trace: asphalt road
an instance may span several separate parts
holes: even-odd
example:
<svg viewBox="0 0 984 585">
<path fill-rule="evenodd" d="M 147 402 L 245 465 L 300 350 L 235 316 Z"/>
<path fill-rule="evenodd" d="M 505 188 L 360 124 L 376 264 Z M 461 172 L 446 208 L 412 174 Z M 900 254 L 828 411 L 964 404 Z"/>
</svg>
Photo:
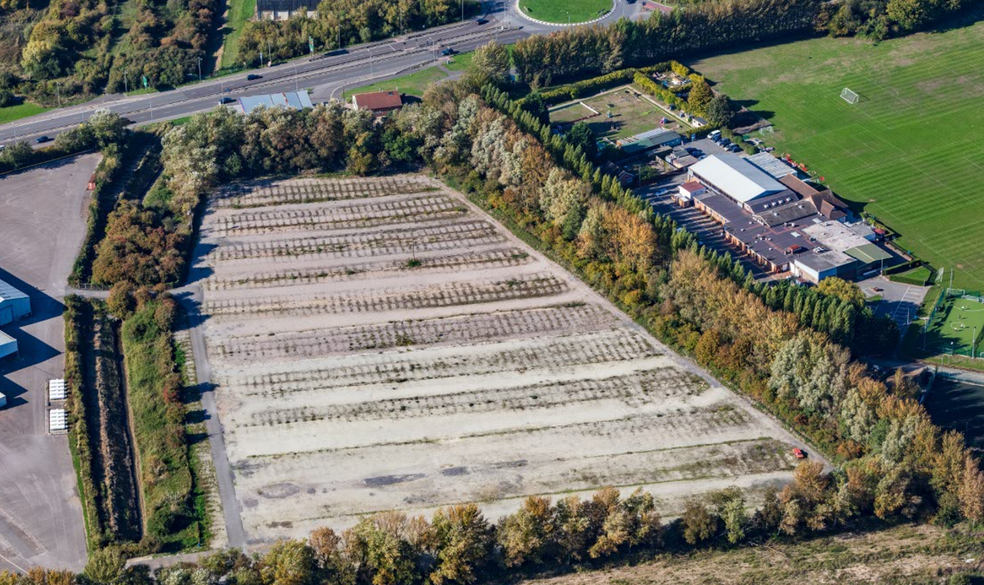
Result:
<svg viewBox="0 0 984 585">
<path fill-rule="evenodd" d="M 108 95 L 84 104 L 57 109 L 0 126 L 0 144 L 21 140 L 32 141 L 43 134 L 51 137 L 83 121 L 97 109 L 106 108 L 127 118 L 137 125 L 181 117 L 215 108 L 222 97 L 237 97 L 310 89 L 316 102 L 340 97 L 345 88 L 394 77 L 415 69 L 435 65 L 440 61 L 442 48 L 450 47 L 459 52 L 468 52 L 494 39 L 504 44 L 514 43 L 533 34 L 553 32 L 563 27 L 535 23 L 521 15 L 512 0 L 486 4 L 486 24 L 478 24 L 474 19 L 422 31 L 408 33 L 397 38 L 356 46 L 339 55 L 318 54 L 278 65 L 208 80 L 169 91 L 136 96 Z M 639 18 L 644 15 L 640 4 L 628 4 L 623 0 L 614 0 L 614 9 L 596 24 L 607 25 L 621 18 Z M 249 74 L 261 75 L 261 79 L 247 80 Z"/>
</svg>

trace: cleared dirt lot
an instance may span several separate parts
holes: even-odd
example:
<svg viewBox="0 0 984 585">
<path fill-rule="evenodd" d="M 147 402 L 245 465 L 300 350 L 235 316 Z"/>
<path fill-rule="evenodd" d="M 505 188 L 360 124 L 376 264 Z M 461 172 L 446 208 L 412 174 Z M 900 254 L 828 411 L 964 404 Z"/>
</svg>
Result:
<svg viewBox="0 0 984 585">
<path fill-rule="evenodd" d="M 66 437 L 47 435 L 46 381 L 63 376 L 64 327 L 62 298 L 68 275 L 84 235 L 86 212 L 89 199 L 85 184 L 99 161 L 99 155 L 92 154 L 56 162 L 29 171 L 0 177 L 0 277 L 31 296 L 33 316 L 4 327 L 4 331 L 18 339 L 20 353 L 16 359 L 0 362 L 0 391 L 9 397 L 8 407 L 0 411 L 0 570 L 28 569 L 34 565 L 79 570 L 85 565 L 86 551 L 82 513 Z"/>
<path fill-rule="evenodd" d="M 247 536 L 254 544 L 285 536 L 304 536 L 315 526 L 349 527 L 359 514 L 394 509 L 425 513 L 444 505 L 477 500 L 492 519 L 513 510 L 529 494 L 589 493 L 602 486 L 641 487 L 664 499 L 664 513 L 674 515 L 686 495 L 736 484 L 754 489 L 789 479 L 793 461 L 788 452 L 793 439 L 773 422 L 664 347 L 576 279 L 522 243 L 457 194 L 425 176 L 402 176 L 370 179 L 306 179 L 238 186 L 216 195 L 201 228 L 203 254 L 195 271 L 203 275 L 205 332 L 219 410 Z"/>
</svg>

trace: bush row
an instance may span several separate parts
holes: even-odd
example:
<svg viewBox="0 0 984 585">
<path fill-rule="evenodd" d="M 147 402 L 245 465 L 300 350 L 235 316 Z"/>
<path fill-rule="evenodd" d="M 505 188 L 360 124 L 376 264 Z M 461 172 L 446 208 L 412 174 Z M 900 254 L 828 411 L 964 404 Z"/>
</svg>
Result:
<svg viewBox="0 0 984 585">
<path fill-rule="evenodd" d="M 182 548 L 183 533 L 190 531 L 197 535 L 197 517 L 192 505 L 194 483 L 188 455 L 188 446 L 185 431 L 185 409 L 182 399 L 182 380 L 174 360 L 174 346 L 171 332 L 177 304 L 165 294 L 156 298 L 149 291 L 141 290 L 131 296 L 118 290 L 109 304 L 114 313 L 125 315 L 121 337 L 125 356 L 130 406 L 133 418 L 133 428 L 140 465 L 140 482 L 143 490 L 146 533 L 143 548 L 151 552 L 160 550 L 171 551 Z M 120 304 L 120 297 L 127 304 L 133 299 L 132 313 Z"/>
</svg>

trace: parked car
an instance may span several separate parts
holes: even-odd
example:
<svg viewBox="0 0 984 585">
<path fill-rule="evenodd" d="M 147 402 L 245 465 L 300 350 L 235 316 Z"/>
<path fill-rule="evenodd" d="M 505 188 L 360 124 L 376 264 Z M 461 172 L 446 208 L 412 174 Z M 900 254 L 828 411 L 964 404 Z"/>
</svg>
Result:
<svg viewBox="0 0 984 585">
<path fill-rule="evenodd" d="M 0 145 L 0 152 L 4 151 L 5 149 L 5 145 L 1 144 Z"/>
<path fill-rule="evenodd" d="M 247 77 L 247 81 L 252 81 L 262 79 L 262 76 L 255 74 L 249 74 Z"/>
<path fill-rule="evenodd" d="M 221 97 L 218 101 L 219 105 L 223 105 L 235 102 L 236 101 L 233 97 L 223 96 L 225 97 Z"/>
<path fill-rule="evenodd" d="M 801 449 L 799 448 L 793 448 L 792 452 L 797 459 L 803 459 L 807 458 L 807 453 Z"/>
<path fill-rule="evenodd" d="M 41 143 L 45 143 L 50 141 L 53 140 L 46 135 L 42 135 L 44 136 L 41 136 L 36 139 L 36 143 L 41 144 Z"/>
<path fill-rule="evenodd" d="M 739 146 L 735 144 L 731 144 L 728 148 L 729 151 L 736 153 L 742 150 Z"/>
</svg>

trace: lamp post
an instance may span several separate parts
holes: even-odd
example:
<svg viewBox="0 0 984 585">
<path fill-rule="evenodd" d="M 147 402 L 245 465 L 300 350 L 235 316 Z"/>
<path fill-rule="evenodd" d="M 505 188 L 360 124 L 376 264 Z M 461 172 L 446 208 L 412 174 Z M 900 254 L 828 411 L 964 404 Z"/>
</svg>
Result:
<svg viewBox="0 0 984 585">
<path fill-rule="evenodd" d="M 374 65 L 373 56 L 371 48 L 367 47 L 366 49 L 369 54 L 370 58 L 369 60 L 370 64 L 370 80 L 374 78 Z"/>
<path fill-rule="evenodd" d="M 198 60 L 198 69 L 199 83 L 203 82 L 202 81 L 202 77 L 201 66 L 202 59 L 199 55 Z"/>
<path fill-rule="evenodd" d="M 124 77 L 125 87 L 124 95 L 128 94 L 128 83 L 127 72 L 125 69 L 124 73 Z"/>
<path fill-rule="evenodd" d="M 299 92 L 298 91 L 298 75 L 297 62 L 295 61 L 293 62 L 295 77 L 295 93 Z"/>
</svg>

